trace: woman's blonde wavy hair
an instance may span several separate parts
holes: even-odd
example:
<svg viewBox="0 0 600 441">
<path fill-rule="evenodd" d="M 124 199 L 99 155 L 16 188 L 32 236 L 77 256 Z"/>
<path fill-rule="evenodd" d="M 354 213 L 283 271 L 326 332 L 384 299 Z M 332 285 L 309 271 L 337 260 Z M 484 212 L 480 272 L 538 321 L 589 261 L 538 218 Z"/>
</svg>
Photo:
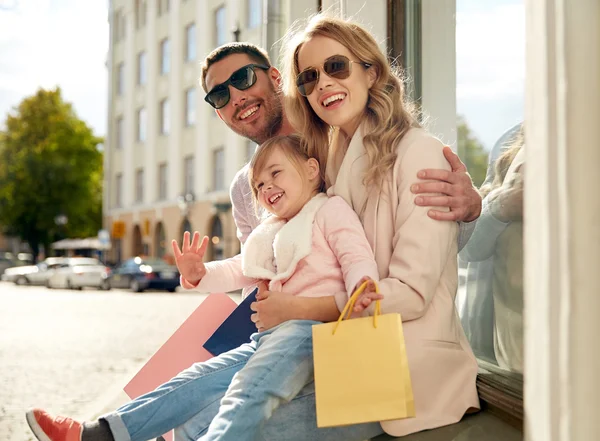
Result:
<svg viewBox="0 0 600 441">
<path fill-rule="evenodd" d="M 367 104 L 362 122 L 365 149 L 369 160 L 369 166 L 364 177 L 364 184 L 381 187 L 385 175 L 392 167 L 396 159 L 396 145 L 411 127 L 419 127 L 414 107 L 406 98 L 400 69 L 391 66 L 372 35 L 358 23 L 320 13 L 309 18 L 307 23 L 296 23 L 298 31 L 290 34 L 284 41 L 284 48 L 282 58 L 286 116 L 297 131 L 302 134 L 307 150 L 312 157 L 320 158 L 321 167 L 327 166 L 322 160 L 327 157 L 328 147 L 336 148 L 338 142 L 339 128 L 331 127 L 318 117 L 311 107 L 307 99 L 298 92 L 296 85 L 296 78 L 299 73 L 298 62 L 298 54 L 302 45 L 314 37 L 319 36 L 332 39 L 344 45 L 358 60 L 371 64 L 370 69 L 375 69 L 377 74 L 376 79 L 369 91 Z"/>
</svg>

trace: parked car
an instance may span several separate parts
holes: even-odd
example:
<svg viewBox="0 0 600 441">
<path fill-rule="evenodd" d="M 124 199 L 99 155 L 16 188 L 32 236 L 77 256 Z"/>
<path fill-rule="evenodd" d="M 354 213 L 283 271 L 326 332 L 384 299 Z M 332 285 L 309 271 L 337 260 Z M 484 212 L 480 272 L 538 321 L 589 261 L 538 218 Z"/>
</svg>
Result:
<svg viewBox="0 0 600 441">
<path fill-rule="evenodd" d="M 8 253 L 5 254 L 0 254 L 0 275 L 2 275 L 7 268 L 9 268 L 17 266 L 17 262 L 5 255 L 8 254 Z"/>
<path fill-rule="evenodd" d="M 7 268 L 2 275 L 2 280 L 7 281 L 11 281 L 19 285 L 26 285 L 30 284 L 37 285 L 45 285 L 48 279 L 52 274 L 53 270 L 59 267 L 67 261 L 67 258 L 59 257 L 51 257 L 35 265 L 17 266 L 18 267 Z"/>
<path fill-rule="evenodd" d="M 46 287 L 51 288 L 81 289 L 84 287 L 90 287 L 101 288 L 104 281 L 110 273 L 110 269 L 108 268 L 97 259 L 93 258 L 75 257 L 67 259 L 67 262 L 63 264 L 58 268 L 54 270 L 52 274 L 47 280 Z"/>
<path fill-rule="evenodd" d="M 147 290 L 166 290 L 173 293 L 179 285 L 179 274 L 176 266 L 170 265 L 163 261 L 158 259 L 136 257 L 125 261 L 121 264 L 117 266 L 103 282 L 102 289 L 121 288 L 128 288 L 135 292 L 141 292 Z"/>
</svg>

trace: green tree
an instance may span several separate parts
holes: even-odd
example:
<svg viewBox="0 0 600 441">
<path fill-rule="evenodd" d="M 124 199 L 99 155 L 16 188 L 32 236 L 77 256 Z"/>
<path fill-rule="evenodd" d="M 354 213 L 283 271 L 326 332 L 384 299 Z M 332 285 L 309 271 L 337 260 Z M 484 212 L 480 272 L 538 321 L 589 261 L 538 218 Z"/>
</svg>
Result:
<svg viewBox="0 0 600 441">
<path fill-rule="evenodd" d="M 65 237 L 84 237 L 95 235 L 101 226 L 102 194 L 102 154 L 98 147 L 102 139 L 94 136 L 91 129 L 77 117 L 71 105 L 63 100 L 60 88 L 52 90 L 38 90 L 36 94 L 23 100 L 5 120 L 5 131 L 0 131 L 0 224 L 6 234 L 18 237 L 29 244 L 35 257 L 42 244 L 48 253 L 50 242 Z M 57 225 L 55 218 L 63 214 L 68 220 L 66 225 Z"/>
<path fill-rule="evenodd" d="M 458 147 L 457 151 L 460 158 L 466 166 L 468 171 L 471 176 L 475 186 L 480 187 L 485 179 L 488 161 L 488 153 L 478 139 L 474 136 L 463 117 L 459 115 L 457 123 L 457 139 Z"/>
</svg>

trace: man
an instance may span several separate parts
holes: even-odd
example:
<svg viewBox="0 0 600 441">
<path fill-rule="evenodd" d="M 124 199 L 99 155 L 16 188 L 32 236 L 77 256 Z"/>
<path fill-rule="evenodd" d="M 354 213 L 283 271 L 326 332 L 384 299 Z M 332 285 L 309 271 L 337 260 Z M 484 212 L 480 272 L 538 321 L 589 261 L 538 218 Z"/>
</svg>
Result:
<svg viewBox="0 0 600 441">
<path fill-rule="evenodd" d="M 35 433 L 42 433 L 39 439 L 58 441 L 148 440 L 177 427 L 177 439 L 196 440 L 202 436 L 217 413 L 222 398 L 233 377 L 244 364 L 243 356 L 233 351 L 205 362 L 196 364 L 156 390 L 125 405 L 94 422 L 81 424 L 69 418 L 53 418 L 42 410 L 28 411 L 27 420 Z M 218 115 L 233 131 L 259 144 L 273 136 L 288 134 L 294 131 L 284 115 L 283 100 L 280 90 L 281 76 L 262 49 L 247 43 L 231 43 L 218 48 L 207 57 L 202 68 L 202 85 L 207 94 L 205 100 L 215 108 Z M 263 439 L 281 440 L 283 433 L 286 440 L 328 439 L 337 440 L 365 439 L 383 433 L 378 423 L 325 429 L 317 429 L 315 411 L 314 386 L 311 382 L 290 402 L 278 408 L 263 429 Z M 420 179 L 434 179 L 434 182 L 418 182 L 414 193 L 443 192 L 444 196 L 419 196 L 418 205 L 449 206 L 452 212 L 431 211 L 430 216 L 435 219 L 448 220 L 473 220 L 480 214 L 481 200 L 460 160 L 450 152 L 448 157 L 455 171 L 426 170 Z M 307 319 L 326 322 L 336 320 L 340 314 L 333 297 L 309 298 L 280 293 L 274 296 L 268 291 L 262 293 L 259 301 L 253 304 L 253 320 L 260 329 L 269 329 L 291 319 Z M 238 230 L 238 238 L 243 243 L 259 222 L 251 198 L 247 166 L 235 176 L 231 189 L 233 214 Z"/>
</svg>

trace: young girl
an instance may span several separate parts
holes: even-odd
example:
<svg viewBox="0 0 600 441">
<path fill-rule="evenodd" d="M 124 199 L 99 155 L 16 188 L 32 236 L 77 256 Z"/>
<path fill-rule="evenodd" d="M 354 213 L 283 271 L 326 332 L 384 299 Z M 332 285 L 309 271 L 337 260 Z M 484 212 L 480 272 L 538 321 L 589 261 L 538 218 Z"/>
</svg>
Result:
<svg viewBox="0 0 600 441">
<path fill-rule="evenodd" d="M 256 203 L 270 214 L 249 236 L 242 251 L 242 257 L 203 264 L 203 258 L 209 240 L 195 232 L 191 244 L 189 232 L 185 232 L 182 250 L 174 240 L 173 249 L 184 287 L 205 291 L 231 291 L 256 284 L 260 280 L 268 280 L 270 289 L 310 297 L 319 297 L 342 293 L 348 298 L 365 280 L 378 280 L 378 270 L 358 216 L 341 197 L 326 197 L 322 170 L 317 159 L 307 155 L 300 136 L 277 136 L 262 145 L 255 154 L 250 165 L 250 183 Z M 311 326 L 319 322 L 308 320 L 293 320 L 253 335 L 249 343 L 190 369 L 205 371 L 203 376 L 194 379 L 196 392 L 210 397 L 223 386 L 227 391 L 221 401 L 218 411 L 201 440 L 257 440 L 263 423 L 281 403 L 293 399 L 304 386 L 312 381 L 313 373 Z M 65 432 L 59 434 L 50 432 L 33 410 L 26 415 L 31 428 L 40 440 L 67 441 Z M 111 429 L 104 439 L 121 439 L 125 433 L 119 429 L 119 420 L 108 414 L 104 417 Z M 358 300 L 364 304 L 383 297 L 369 287 Z M 172 383 L 186 383 L 185 371 L 164 386 L 170 388 Z M 187 411 L 198 412 L 193 404 L 194 394 L 190 394 L 190 403 L 183 403 Z M 153 398 L 152 392 L 137 399 L 138 402 Z M 72 426 L 75 433 L 81 428 Z M 74 440 L 80 439 L 77 432 Z"/>
</svg>

